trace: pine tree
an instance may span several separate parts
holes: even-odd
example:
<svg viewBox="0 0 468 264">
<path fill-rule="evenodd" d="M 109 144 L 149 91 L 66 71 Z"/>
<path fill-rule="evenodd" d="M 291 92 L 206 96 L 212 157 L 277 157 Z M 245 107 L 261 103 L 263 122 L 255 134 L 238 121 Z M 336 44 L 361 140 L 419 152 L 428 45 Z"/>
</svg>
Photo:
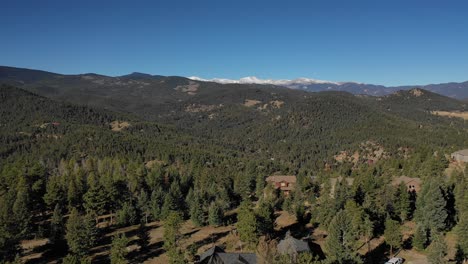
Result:
<svg viewBox="0 0 468 264">
<path fill-rule="evenodd" d="M 202 206 L 198 197 L 194 197 L 194 199 L 190 204 L 190 218 L 192 222 L 195 226 L 203 226 L 205 222 L 204 212 L 203 211 Z"/>
<path fill-rule="evenodd" d="M 106 205 L 106 201 L 107 199 L 106 194 L 103 190 L 102 186 L 97 182 L 93 173 L 88 176 L 88 183 L 89 187 L 87 191 L 83 197 L 84 203 L 83 205 L 87 212 L 94 212 L 98 215 L 102 215 L 105 211 Z"/>
<path fill-rule="evenodd" d="M 21 236 L 28 234 L 31 227 L 31 217 L 29 195 L 29 188 L 24 177 L 20 177 L 17 187 L 17 192 L 15 201 L 13 205 L 13 216 L 15 220 L 17 230 L 16 232 Z"/>
<path fill-rule="evenodd" d="M 162 191 L 159 189 L 152 191 L 150 202 L 150 211 L 151 215 L 154 220 L 160 220 L 161 216 L 162 195 Z"/>
<path fill-rule="evenodd" d="M 264 201 L 261 201 L 258 206 L 256 213 L 257 217 L 258 229 L 259 234 L 265 235 L 270 234 L 274 227 L 274 210 L 271 204 L 268 203 Z"/>
<path fill-rule="evenodd" d="M 390 246 L 390 254 L 393 255 L 393 250 L 394 248 L 398 248 L 401 246 L 402 240 L 402 235 L 400 229 L 399 223 L 397 221 L 393 220 L 389 217 L 388 216 L 385 222 L 385 228 L 384 235 L 386 243 Z"/>
<path fill-rule="evenodd" d="M 84 229 L 83 218 L 79 214 L 77 208 L 72 208 L 71 212 L 68 219 L 66 226 L 66 233 L 65 238 L 66 238 L 69 249 L 73 254 L 81 257 L 86 255 L 88 249 L 86 241 L 87 240 L 86 233 Z"/>
<path fill-rule="evenodd" d="M 129 242 L 128 238 L 123 234 L 119 234 L 121 235 L 116 235 L 113 237 L 110 252 L 110 258 L 111 264 L 127 264 L 126 256 L 128 252 L 127 249 L 127 245 Z"/>
<path fill-rule="evenodd" d="M 401 183 L 398 188 L 397 193 L 396 210 L 401 220 L 403 221 L 407 220 L 410 212 L 410 195 L 405 184 Z"/>
<path fill-rule="evenodd" d="M 213 202 L 212 202 L 208 210 L 208 220 L 210 225 L 214 226 L 218 226 L 222 224 L 223 222 L 223 218 L 224 214 L 222 209 L 217 203 Z"/>
<path fill-rule="evenodd" d="M 444 239 L 443 235 L 438 233 L 433 235 L 432 242 L 428 248 L 428 258 L 430 263 L 435 264 L 444 264 L 448 261 L 444 259 L 447 254 L 447 246 Z"/>
<path fill-rule="evenodd" d="M 175 201 L 172 196 L 168 193 L 167 193 L 164 198 L 164 201 L 162 206 L 160 215 L 160 219 L 164 219 L 167 218 L 170 212 L 176 210 Z"/>
<path fill-rule="evenodd" d="M 131 202 L 125 202 L 122 206 L 122 208 L 116 212 L 116 220 L 118 225 L 123 226 L 127 226 L 135 224 L 137 221 L 137 213 L 135 209 L 135 208 Z"/>
<path fill-rule="evenodd" d="M 465 212 L 460 215 L 460 220 L 457 227 L 458 241 L 458 243 L 460 250 L 465 262 L 468 262 L 468 212 Z"/>
<path fill-rule="evenodd" d="M 64 232 L 63 217 L 59 204 L 57 204 L 54 209 L 50 224 L 50 234 L 49 238 L 52 244 L 54 244 L 63 240 L 64 236 Z"/>
<path fill-rule="evenodd" d="M 169 260 L 169 264 L 180 264 L 185 262 L 183 254 L 180 249 L 178 243 L 180 235 L 180 227 L 182 223 L 182 216 L 179 212 L 175 211 L 169 211 L 166 219 L 164 225 L 164 249 L 166 250 Z"/>
<path fill-rule="evenodd" d="M 251 208 L 250 202 L 246 201 L 243 201 L 240 206 L 238 212 L 238 217 L 237 215 L 238 220 L 236 225 L 241 241 L 245 242 L 251 247 L 255 245 L 258 239 L 258 226 L 255 214 Z"/>
<path fill-rule="evenodd" d="M 446 228 L 446 224 L 447 214 L 445 207 L 446 207 L 446 202 L 439 186 L 438 182 L 434 180 L 429 180 L 423 184 L 421 192 L 416 204 L 417 208 L 415 214 L 415 218 L 416 222 L 423 226 L 428 228 L 435 232 L 443 230 Z"/>
<path fill-rule="evenodd" d="M 421 225 L 417 225 L 414 236 L 412 242 L 413 247 L 414 247 L 418 250 L 424 250 L 427 244 L 428 237 L 427 236 L 427 230 Z"/>
<path fill-rule="evenodd" d="M 362 261 L 356 254 L 354 249 L 354 245 L 357 239 L 352 229 L 352 224 L 345 210 L 341 210 L 332 220 L 329 226 L 329 234 L 325 243 L 325 247 L 327 254 L 327 258 L 333 263 L 362 263 Z"/>
<path fill-rule="evenodd" d="M 97 229 L 95 225 L 94 216 L 91 215 L 81 216 L 76 209 L 77 208 L 72 208 L 71 212 L 66 225 L 66 233 L 65 237 L 70 250 L 74 255 L 81 257 L 85 256 L 88 252 L 95 244 L 97 237 L 98 233 Z"/>
<path fill-rule="evenodd" d="M 144 221 L 147 225 L 148 221 L 148 217 L 149 218 L 151 214 L 151 210 L 150 201 L 147 194 L 143 189 L 139 194 L 137 203 L 140 214 L 144 219 Z"/>
<path fill-rule="evenodd" d="M 364 218 L 362 229 L 363 234 L 366 240 L 367 248 L 367 252 L 371 251 L 370 250 L 370 240 L 373 238 L 374 234 L 374 224 L 367 215 Z"/>
</svg>

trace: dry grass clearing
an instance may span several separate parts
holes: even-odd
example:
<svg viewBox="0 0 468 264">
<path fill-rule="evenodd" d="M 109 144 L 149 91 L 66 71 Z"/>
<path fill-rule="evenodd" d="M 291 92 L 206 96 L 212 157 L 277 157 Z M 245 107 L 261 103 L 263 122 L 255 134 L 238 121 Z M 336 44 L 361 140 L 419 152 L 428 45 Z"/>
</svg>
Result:
<svg viewBox="0 0 468 264">
<path fill-rule="evenodd" d="M 111 130 L 117 132 L 129 127 L 130 125 L 130 123 L 126 121 L 119 121 L 117 120 L 110 123 L 111 126 Z"/>
<path fill-rule="evenodd" d="M 440 116 L 451 117 L 461 118 L 465 120 L 468 120 L 468 112 L 460 112 L 456 111 L 452 112 L 446 111 L 432 111 L 431 114 Z"/>
<path fill-rule="evenodd" d="M 188 85 L 180 85 L 175 88 L 174 89 L 181 92 L 186 93 L 190 95 L 194 95 L 197 93 L 199 86 L 199 84 L 195 82 L 191 81 L 190 80 Z"/>
<path fill-rule="evenodd" d="M 247 99 L 245 100 L 243 105 L 247 107 L 252 107 L 256 105 L 261 103 L 261 101 L 257 100 L 249 99 Z"/>
</svg>

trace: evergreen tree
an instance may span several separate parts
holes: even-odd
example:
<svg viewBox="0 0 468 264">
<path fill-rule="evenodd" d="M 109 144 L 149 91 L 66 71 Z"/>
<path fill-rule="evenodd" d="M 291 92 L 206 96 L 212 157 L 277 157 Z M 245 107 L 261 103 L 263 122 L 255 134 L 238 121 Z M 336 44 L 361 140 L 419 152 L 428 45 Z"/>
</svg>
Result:
<svg viewBox="0 0 468 264">
<path fill-rule="evenodd" d="M 218 226 L 222 224 L 223 222 L 223 218 L 224 214 L 221 207 L 216 203 L 214 202 L 212 202 L 209 208 L 208 213 L 208 220 L 210 225 L 214 226 Z"/>
<path fill-rule="evenodd" d="M 107 199 L 106 194 L 103 190 L 102 186 L 97 182 L 93 173 L 88 176 L 88 184 L 89 186 L 87 191 L 83 197 L 84 203 L 83 205 L 87 212 L 94 212 L 98 215 L 102 215 L 105 211 L 106 205 L 106 201 Z"/>
<path fill-rule="evenodd" d="M 17 188 L 17 192 L 15 201 L 13 205 L 13 216 L 15 220 L 17 232 L 19 236 L 23 236 L 29 233 L 29 231 L 31 228 L 31 213 L 29 201 L 29 188 L 24 177 L 20 177 L 18 183 Z"/>
<path fill-rule="evenodd" d="M 94 216 L 88 215 L 84 217 L 80 216 L 76 208 L 72 208 L 71 212 L 66 225 L 66 233 L 65 237 L 70 251 L 75 255 L 79 257 L 85 256 L 88 252 L 95 244 L 97 236 L 97 231 L 93 217 Z"/>
<path fill-rule="evenodd" d="M 444 264 L 448 261 L 444 259 L 447 254 L 447 246 L 445 242 L 444 238 L 442 234 L 437 233 L 433 235 L 432 241 L 429 247 L 428 248 L 428 259 L 430 263 L 435 264 Z"/>
<path fill-rule="evenodd" d="M 329 226 L 329 233 L 325 244 L 325 248 L 327 253 L 327 259 L 332 263 L 362 263 L 362 261 L 356 254 L 354 249 L 354 245 L 357 239 L 354 232 L 352 230 L 352 224 L 345 210 L 341 210 L 332 220 Z"/>
<path fill-rule="evenodd" d="M 164 219 L 167 218 L 170 212 L 176 209 L 175 201 L 172 196 L 169 193 L 165 195 L 163 204 L 161 209 L 160 218 L 160 219 Z"/>
<path fill-rule="evenodd" d="M 424 250 L 427 244 L 428 237 L 427 234 L 427 230 L 421 225 L 417 225 L 414 236 L 412 242 L 413 247 L 414 247 L 419 250 Z"/>
<path fill-rule="evenodd" d="M 110 252 L 110 258 L 111 264 L 127 264 L 128 262 L 126 258 L 127 253 L 127 245 L 129 242 L 128 238 L 123 234 L 119 234 L 121 235 L 116 235 L 113 237 Z"/>
<path fill-rule="evenodd" d="M 49 238 L 52 244 L 56 244 L 58 242 L 62 241 L 64 237 L 64 233 L 63 216 L 59 204 L 57 204 L 54 209 L 54 210 L 50 223 L 50 234 Z"/>
<path fill-rule="evenodd" d="M 464 212 L 460 217 L 460 220 L 457 227 L 458 241 L 458 245 L 460 249 L 461 256 L 463 256 L 464 261 L 468 263 L 468 212 Z"/>
<path fill-rule="evenodd" d="M 147 225 L 148 221 L 149 216 L 150 218 L 151 212 L 151 207 L 150 200 L 148 197 L 147 193 L 143 190 L 139 194 L 137 203 L 139 211 L 140 211 L 140 215 L 144 218 L 144 221 Z"/>
<path fill-rule="evenodd" d="M 398 188 L 397 193 L 397 199 L 395 203 L 396 205 L 396 211 L 398 214 L 399 218 L 403 221 L 407 220 L 410 212 L 410 195 L 407 189 L 407 186 L 403 183 L 401 183 Z"/>
<path fill-rule="evenodd" d="M 258 229 L 259 234 L 266 235 L 270 234 L 274 227 L 274 210 L 272 205 L 265 201 L 261 201 L 258 206 L 256 213 L 257 217 Z"/>
<path fill-rule="evenodd" d="M 203 211 L 202 206 L 198 197 L 194 197 L 194 199 L 190 204 L 190 218 L 192 222 L 195 226 L 203 226 L 205 222 L 204 212 Z"/>
<path fill-rule="evenodd" d="M 178 264 L 185 263 L 183 254 L 180 249 L 178 243 L 180 235 L 180 227 L 182 223 L 182 216 L 179 212 L 175 211 L 169 211 L 164 224 L 164 249 L 166 250 L 169 260 L 169 264 Z"/>
<path fill-rule="evenodd" d="M 154 220 L 160 220 L 161 214 L 162 197 L 162 193 L 161 189 L 157 189 L 152 192 L 150 202 L 150 211 L 151 215 Z"/>
<path fill-rule="evenodd" d="M 400 229 L 399 223 L 397 221 L 393 220 L 389 217 L 388 216 L 385 222 L 385 230 L 384 235 L 386 243 L 390 246 L 390 254 L 393 255 L 393 250 L 394 248 L 398 248 L 401 246 L 402 240 L 402 235 Z"/>
<path fill-rule="evenodd" d="M 250 247 L 254 246 L 258 239 L 258 226 L 255 214 L 251 208 L 250 202 L 246 201 L 243 201 L 240 206 L 238 212 L 238 217 L 237 215 L 238 220 L 236 225 L 241 241 L 245 242 Z"/>
<path fill-rule="evenodd" d="M 418 223 L 424 227 L 428 228 L 435 232 L 443 230 L 446 228 L 446 221 L 447 217 L 446 206 L 446 202 L 443 195 L 438 182 L 432 179 L 425 182 L 422 187 L 421 193 L 418 200 L 416 205 L 417 207 L 415 214 L 415 219 Z"/>
<path fill-rule="evenodd" d="M 370 218 L 366 215 L 363 222 L 362 231 L 364 236 L 366 240 L 367 248 L 367 252 L 371 251 L 370 250 L 370 240 L 373 238 L 374 234 L 374 224 Z"/>
<path fill-rule="evenodd" d="M 137 221 L 137 214 L 135 208 L 131 202 L 125 202 L 122 206 L 122 208 L 116 212 L 116 216 L 117 224 L 121 226 L 127 226 L 135 224 Z"/>
</svg>

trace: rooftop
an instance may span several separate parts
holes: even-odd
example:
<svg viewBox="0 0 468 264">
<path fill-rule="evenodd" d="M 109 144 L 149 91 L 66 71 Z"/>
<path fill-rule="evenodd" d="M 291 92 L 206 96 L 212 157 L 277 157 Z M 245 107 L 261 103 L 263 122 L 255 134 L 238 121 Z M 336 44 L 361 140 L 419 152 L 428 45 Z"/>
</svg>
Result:
<svg viewBox="0 0 468 264">
<path fill-rule="evenodd" d="M 294 175 L 274 175 L 266 178 L 266 181 L 273 182 L 283 182 L 296 183 L 296 176 Z"/>
<path fill-rule="evenodd" d="M 290 232 L 288 231 L 284 239 L 280 241 L 277 247 L 278 247 L 278 251 L 283 254 L 287 254 L 292 255 L 302 252 L 309 252 L 311 251 L 309 246 L 307 242 L 302 240 L 297 239 L 291 236 Z"/>
<path fill-rule="evenodd" d="M 200 255 L 200 260 L 196 263 L 204 263 L 209 264 L 213 263 L 236 264 L 257 264 L 256 254 L 252 253 L 227 253 L 219 247 L 215 246 Z"/>
</svg>

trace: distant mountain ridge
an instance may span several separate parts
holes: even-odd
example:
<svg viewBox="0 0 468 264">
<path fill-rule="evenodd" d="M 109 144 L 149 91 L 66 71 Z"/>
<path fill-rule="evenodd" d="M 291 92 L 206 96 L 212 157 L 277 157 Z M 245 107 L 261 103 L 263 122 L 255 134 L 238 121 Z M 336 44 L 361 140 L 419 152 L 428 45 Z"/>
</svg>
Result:
<svg viewBox="0 0 468 264">
<path fill-rule="evenodd" d="M 223 84 L 237 83 L 244 84 L 268 84 L 282 86 L 294 89 L 299 89 L 312 92 L 327 91 L 344 91 L 356 94 L 363 94 L 375 96 L 381 96 L 390 94 L 400 90 L 409 90 L 413 88 L 420 88 L 446 96 L 459 99 L 464 99 L 468 98 L 468 81 L 459 83 L 454 82 L 437 84 L 421 85 L 411 85 L 387 87 L 388 86 L 370 84 L 355 82 L 338 82 L 305 78 L 300 78 L 292 80 L 286 80 L 260 79 L 254 76 L 242 78 L 238 80 L 217 78 L 209 79 L 205 79 L 194 76 L 188 77 L 188 78 L 193 80 L 215 82 Z"/>
<path fill-rule="evenodd" d="M 420 88 L 449 97 L 464 100 L 468 100 L 468 81 L 459 83 L 455 82 L 437 84 L 419 85 L 395 86 L 393 87 L 355 82 L 338 82 L 305 78 L 300 78 L 292 80 L 286 80 L 260 79 L 256 77 L 246 77 L 238 80 L 217 78 L 211 79 L 205 79 L 194 76 L 189 77 L 171 76 L 174 78 L 186 79 L 199 82 L 211 82 L 228 85 L 237 84 L 267 85 L 276 86 L 280 86 L 292 89 L 302 90 L 310 92 L 331 91 L 343 91 L 355 94 L 361 94 L 375 96 L 381 96 L 391 94 L 401 90 L 409 90 L 415 88 Z M 92 73 L 67 75 L 38 70 L 19 68 L 4 66 L 0 66 L 0 82 L 15 85 L 22 85 L 34 83 L 41 81 L 59 80 L 64 78 L 69 79 L 72 77 L 89 79 L 98 76 L 104 79 L 126 81 L 132 80 L 137 81 L 150 80 L 154 81 L 163 80 L 169 76 L 154 75 L 137 72 L 125 75 L 113 77 Z"/>
</svg>

